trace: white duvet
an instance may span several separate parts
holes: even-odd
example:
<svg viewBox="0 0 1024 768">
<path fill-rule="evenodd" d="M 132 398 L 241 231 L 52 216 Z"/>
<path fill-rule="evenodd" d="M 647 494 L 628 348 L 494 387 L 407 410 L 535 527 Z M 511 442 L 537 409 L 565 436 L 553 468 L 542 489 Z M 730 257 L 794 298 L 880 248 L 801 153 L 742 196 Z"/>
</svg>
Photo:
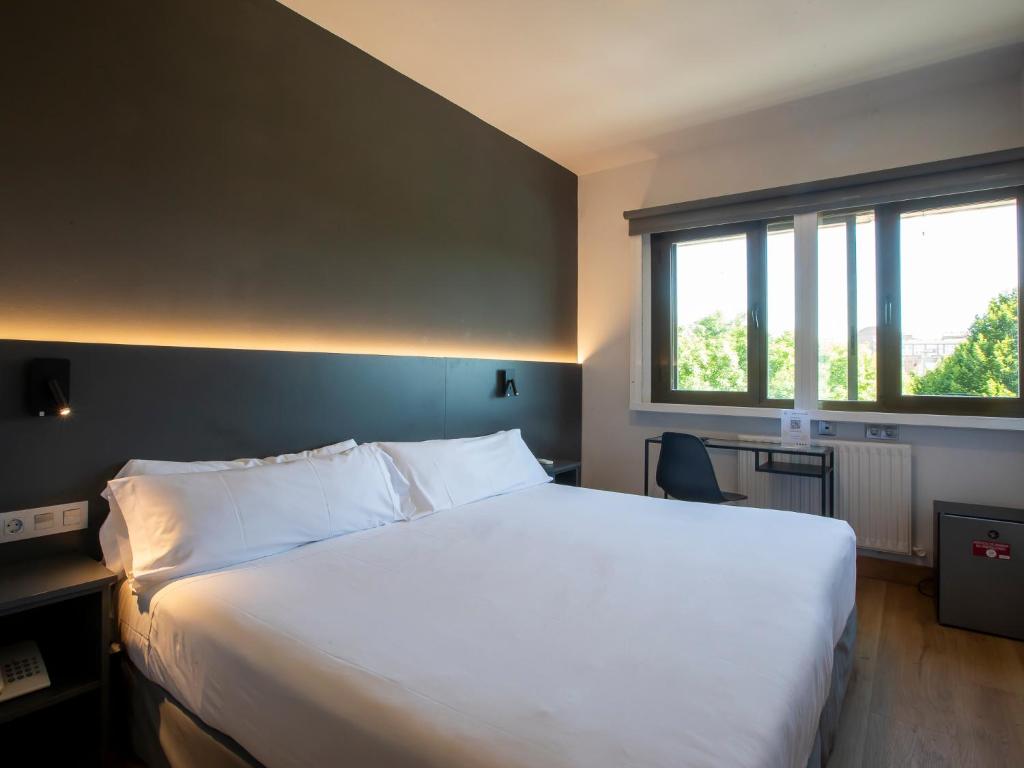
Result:
<svg viewBox="0 0 1024 768">
<path fill-rule="evenodd" d="M 229 735 L 267 767 L 290 766 L 584 767 L 619 766 L 785 766 L 804 768 L 830 684 L 833 648 L 854 605 L 855 538 L 844 522 L 786 512 L 697 504 L 546 485 L 483 501 L 410 522 L 330 539 L 229 569 L 181 579 L 138 601 L 126 588 L 121 594 L 122 634 L 134 664 L 210 726 Z"/>
</svg>

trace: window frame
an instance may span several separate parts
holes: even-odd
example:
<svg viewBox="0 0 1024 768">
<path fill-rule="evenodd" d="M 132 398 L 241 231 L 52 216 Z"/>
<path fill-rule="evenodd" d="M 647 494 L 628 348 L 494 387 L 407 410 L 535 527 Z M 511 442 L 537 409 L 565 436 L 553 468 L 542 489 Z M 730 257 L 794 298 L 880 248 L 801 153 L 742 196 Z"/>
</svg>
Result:
<svg viewBox="0 0 1024 768">
<path fill-rule="evenodd" d="M 780 221 L 792 221 L 791 217 L 777 217 L 772 219 L 678 230 L 651 235 L 651 343 L 650 348 L 651 398 L 653 402 L 698 405 L 793 408 L 793 399 L 768 398 L 767 312 L 767 235 L 769 226 Z M 676 390 L 673 386 L 676 347 L 671 336 L 671 329 L 675 327 L 676 307 L 676 282 L 674 248 L 676 244 L 739 234 L 746 235 L 747 255 L 747 390 L 740 392 Z"/>
<path fill-rule="evenodd" d="M 820 398 L 820 382 L 816 394 L 818 409 L 854 412 L 878 412 L 881 408 L 881 379 L 879 369 L 879 360 L 881 353 L 881 327 L 882 315 L 879 308 L 882 303 L 880 289 L 881 256 L 879 250 L 879 239 L 878 206 L 859 206 L 851 209 L 835 211 L 821 211 L 817 214 L 819 228 L 824 219 L 846 219 L 847 264 L 846 278 L 848 338 L 847 357 L 847 391 L 857 394 L 857 379 L 859 375 L 857 313 L 857 273 L 856 216 L 869 212 L 873 214 L 875 226 L 876 250 L 875 262 L 876 302 L 875 312 L 876 336 L 876 398 L 872 400 L 849 399 L 845 400 L 825 400 Z M 820 356 L 820 328 L 815 328 L 815 360 Z"/>
<path fill-rule="evenodd" d="M 873 212 L 875 225 L 876 334 L 876 400 L 822 400 L 816 391 L 814 403 L 820 411 L 948 416 L 1024 418 L 1024 187 L 1008 186 L 977 192 L 950 193 L 874 205 L 861 204 L 844 210 L 819 210 L 818 221 L 846 217 L 852 222 L 859 213 Z M 1018 361 L 1019 393 L 1017 398 L 906 395 L 902 393 L 902 345 L 900 263 L 900 217 L 903 213 L 1014 198 L 1017 208 L 1018 314 Z M 783 408 L 794 408 L 794 400 L 768 398 L 767 275 L 767 227 L 779 221 L 793 221 L 788 216 L 753 221 L 691 228 L 650 234 L 650 402 L 657 404 Z M 672 388 L 675 346 L 671 338 L 675 315 L 675 244 L 745 233 L 747 240 L 747 391 L 739 392 L 680 391 Z M 847 258 L 848 368 L 857 366 L 857 323 L 849 321 L 851 305 L 856 302 L 856 228 L 847 223 Z M 848 374 L 848 391 L 856 393 L 855 383 L 855 374 Z M 818 328 L 814 328 L 815 362 L 818 358 Z"/>
<path fill-rule="evenodd" d="M 877 311 L 878 347 L 877 363 L 878 399 L 876 410 L 896 413 L 1024 418 L 1024 358 L 1022 346 L 1024 335 L 1024 210 L 1024 187 L 1009 187 L 1000 189 L 930 197 L 876 206 Z M 902 342 L 900 234 L 900 216 L 904 213 L 1001 200 L 1016 199 L 1017 219 L 1017 248 L 1018 396 L 1014 398 L 994 398 L 963 396 L 934 396 L 906 395 L 902 393 Z"/>
</svg>

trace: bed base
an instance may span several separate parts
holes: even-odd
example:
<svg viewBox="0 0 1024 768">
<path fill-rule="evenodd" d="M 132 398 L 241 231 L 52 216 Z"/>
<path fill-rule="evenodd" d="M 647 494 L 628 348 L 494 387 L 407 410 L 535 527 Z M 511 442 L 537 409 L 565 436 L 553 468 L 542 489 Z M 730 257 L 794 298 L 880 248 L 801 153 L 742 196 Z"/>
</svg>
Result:
<svg viewBox="0 0 1024 768">
<path fill-rule="evenodd" d="M 132 743 L 137 756 L 150 768 L 264 768 L 233 739 L 209 727 L 180 704 L 160 686 L 150 681 L 125 658 L 122 667 L 130 705 Z M 834 650 L 833 670 L 829 693 L 821 714 L 814 745 L 805 768 L 825 768 L 834 746 L 840 714 L 852 671 L 857 624 L 855 607 Z"/>
<path fill-rule="evenodd" d="M 131 725 L 131 742 L 136 755 L 149 768 L 261 768 L 261 764 L 232 739 L 209 727 L 175 700 L 165 689 L 146 678 L 127 658 L 123 658 L 120 666 L 127 695 Z"/>
<path fill-rule="evenodd" d="M 820 716 L 814 746 L 807 762 L 807 768 L 825 768 L 834 748 L 843 704 L 853 669 L 855 644 L 857 629 L 857 613 L 855 605 L 834 650 L 832 674 L 829 693 Z"/>
</svg>

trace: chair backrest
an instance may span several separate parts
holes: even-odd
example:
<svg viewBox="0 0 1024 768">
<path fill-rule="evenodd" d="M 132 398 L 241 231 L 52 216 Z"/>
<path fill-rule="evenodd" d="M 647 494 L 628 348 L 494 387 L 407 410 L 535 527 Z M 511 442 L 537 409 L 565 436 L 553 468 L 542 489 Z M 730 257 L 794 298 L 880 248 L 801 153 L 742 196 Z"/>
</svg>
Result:
<svg viewBox="0 0 1024 768">
<path fill-rule="evenodd" d="M 704 443 L 696 436 L 683 433 L 666 432 L 662 436 L 661 448 L 656 473 L 656 482 L 668 495 L 677 499 L 703 502 L 720 503 L 725 500 L 715 475 L 713 466 Z"/>
</svg>

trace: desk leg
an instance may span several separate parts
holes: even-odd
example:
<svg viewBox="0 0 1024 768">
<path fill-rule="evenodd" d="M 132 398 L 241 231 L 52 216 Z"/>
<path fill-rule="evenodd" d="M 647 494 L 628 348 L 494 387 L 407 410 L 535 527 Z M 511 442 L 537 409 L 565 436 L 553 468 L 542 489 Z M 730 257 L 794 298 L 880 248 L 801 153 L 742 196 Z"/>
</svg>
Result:
<svg viewBox="0 0 1024 768">
<path fill-rule="evenodd" d="M 828 477 L 825 471 L 825 460 L 823 456 L 821 460 L 822 472 L 820 483 L 821 499 L 820 501 L 821 505 L 820 513 L 822 517 L 827 516 L 826 502 L 827 496 L 827 489 Z"/>
<path fill-rule="evenodd" d="M 835 518 L 835 478 L 834 453 L 830 455 L 829 464 L 830 469 L 829 474 L 829 505 L 831 517 Z"/>
<path fill-rule="evenodd" d="M 644 480 L 643 484 L 645 497 L 649 495 L 649 449 L 650 443 L 645 440 L 644 447 Z"/>
</svg>

